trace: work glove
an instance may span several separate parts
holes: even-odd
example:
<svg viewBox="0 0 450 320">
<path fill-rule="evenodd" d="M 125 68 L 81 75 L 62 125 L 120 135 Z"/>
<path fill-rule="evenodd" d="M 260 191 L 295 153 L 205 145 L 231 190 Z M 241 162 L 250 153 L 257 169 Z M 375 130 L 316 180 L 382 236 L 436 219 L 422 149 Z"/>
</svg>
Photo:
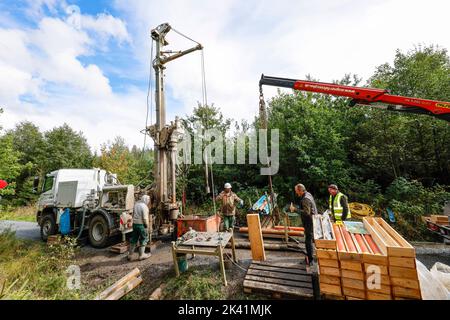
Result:
<svg viewBox="0 0 450 320">
<path fill-rule="evenodd" d="M 244 206 L 244 201 L 242 200 L 241 199 L 239 203 L 241 208 Z"/>
</svg>

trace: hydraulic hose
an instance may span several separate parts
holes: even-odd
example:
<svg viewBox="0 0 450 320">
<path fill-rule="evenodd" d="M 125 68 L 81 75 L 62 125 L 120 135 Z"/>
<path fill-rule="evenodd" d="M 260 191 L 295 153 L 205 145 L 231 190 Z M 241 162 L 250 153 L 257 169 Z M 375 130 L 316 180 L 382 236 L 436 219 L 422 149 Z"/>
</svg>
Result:
<svg viewBox="0 0 450 320">
<path fill-rule="evenodd" d="M 86 207 L 84 207 L 83 210 L 82 217 L 82 221 L 81 223 L 79 232 L 76 238 L 78 240 L 80 237 L 84 229 L 85 217 L 86 211 Z"/>
</svg>

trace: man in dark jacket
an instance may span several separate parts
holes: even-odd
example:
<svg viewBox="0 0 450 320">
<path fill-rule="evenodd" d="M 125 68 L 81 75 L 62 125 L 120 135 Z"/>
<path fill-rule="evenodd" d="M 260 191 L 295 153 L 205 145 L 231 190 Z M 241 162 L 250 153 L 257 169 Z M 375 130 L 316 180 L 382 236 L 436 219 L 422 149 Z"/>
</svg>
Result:
<svg viewBox="0 0 450 320">
<path fill-rule="evenodd" d="M 297 207 L 291 203 L 290 210 L 292 212 L 297 212 L 301 214 L 302 223 L 304 228 L 305 240 L 305 244 L 307 255 L 307 262 L 310 266 L 313 262 L 313 222 L 312 215 L 318 213 L 316 205 L 314 198 L 311 193 L 307 192 L 305 186 L 302 184 L 297 184 L 295 187 L 295 195 L 296 193 L 295 202 Z"/>
</svg>

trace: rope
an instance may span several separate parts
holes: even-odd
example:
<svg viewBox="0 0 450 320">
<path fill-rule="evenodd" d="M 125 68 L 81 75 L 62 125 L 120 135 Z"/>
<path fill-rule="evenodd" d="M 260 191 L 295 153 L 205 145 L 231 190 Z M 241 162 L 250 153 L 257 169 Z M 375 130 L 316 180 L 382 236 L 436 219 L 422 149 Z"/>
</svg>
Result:
<svg viewBox="0 0 450 320">
<path fill-rule="evenodd" d="M 202 100 L 203 106 L 207 106 L 208 102 L 207 96 L 206 77 L 204 58 L 204 51 L 202 48 L 201 53 L 201 60 L 202 88 Z M 216 214 L 216 206 L 215 199 L 214 194 L 215 196 L 214 177 L 212 163 L 211 161 L 210 168 L 211 175 L 212 193 L 212 199 L 214 211 L 214 214 Z M 202 45 L 197 41 L 184 34 L 172 27 L 171 30 L 183 37 L 199 45 Z M 206 158 L 206 162 L 205 164 L 208 171 L 208 162 Z"/>
<path fill-rule="evenodd" d="M 147 92 L 146 109 L 146 117 L 144 135 L 144 140 L 142 152 L 142 157 L 144 157 L 146 144 L 147 133 L 146 131 L 148 126 L 149 108 L 150 110 L 150 123 L 153 123 L 152 116 L 153 110 L 152 112 L 153 106 L 153 95 L 152 78 L 153 74 L 152 70 L 153 58 L 153 40 L 151 40 L 151 51 L 150 60 L 149 73 L 148 88 Z M 150 109 L 149 106 L 149 100 L 150 102 Z"/>
<path fill-rule="evenodd" d="M 354 202 L 347 204 L 349 205 L 349 209 L 351 213 L 352 217 L 354 217 L 362 220 L 365 217 L 370 216 L 374 216 L 375 214 L 374 210 L 369 205 L 361 203 Z"/>
</svg>

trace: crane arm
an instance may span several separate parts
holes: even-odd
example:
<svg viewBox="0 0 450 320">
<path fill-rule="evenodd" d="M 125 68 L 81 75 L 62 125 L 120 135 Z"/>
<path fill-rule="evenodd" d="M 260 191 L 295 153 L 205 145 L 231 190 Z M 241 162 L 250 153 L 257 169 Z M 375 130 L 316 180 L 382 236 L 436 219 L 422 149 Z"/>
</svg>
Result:
<svg viewBox="0 0 450 320">
<path fill-rule="evenodd" d="M 450 122 L 450 102 L 438 101 L 418 98 L 390 95 L 387 90 L 372 88 L 357 87 L 326 83 L 275 77 L 261 75 L 260 86 L 264 85 L 277 86 L 301 91 L 305 91 L 317 93 L 328 94 L 336 96 L 346 97 L 352 99 L 350 105 L 353 106 L 357 104 L 372 106 L 389 110 L 431 115 Z"/>
</svg>

